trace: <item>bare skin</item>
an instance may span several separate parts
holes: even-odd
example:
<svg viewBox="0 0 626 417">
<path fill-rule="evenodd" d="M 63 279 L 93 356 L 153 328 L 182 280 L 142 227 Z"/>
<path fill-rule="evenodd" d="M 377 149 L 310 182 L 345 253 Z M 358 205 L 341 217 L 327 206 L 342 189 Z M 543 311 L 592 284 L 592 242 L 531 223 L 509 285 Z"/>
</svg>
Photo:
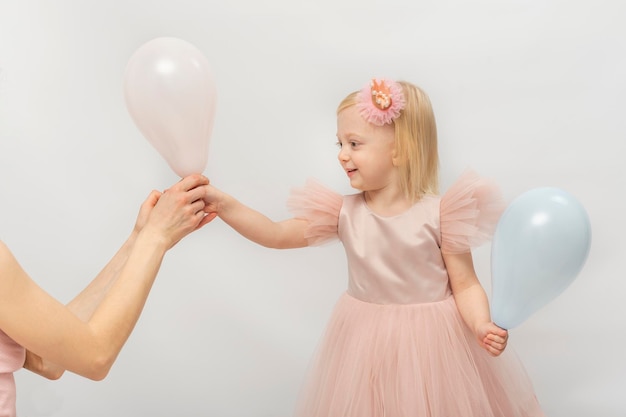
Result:
<svg viewBox="0 0 626 417">
<path fill-rule="evenodd" d="M 200 175 L 193 175 L 183 179 L 164 193 L 153 191 L 142 205 L 133 231 L 127 240 L 102 271 L 85 289 L 66 306 L 52 297 L 36 284 L 21 267 L 6 245 L 0 242 L 0 329 L 27 350 L 26 368 L 50 378 L 57 378 L 66 370 L 94 380 L 105 378 L 137 322 L 166 252 L 186 235 L 202 227 L 213 219 L 216 215 L 206 215 L 202 198 L 208 179 Z"/>
</svg>

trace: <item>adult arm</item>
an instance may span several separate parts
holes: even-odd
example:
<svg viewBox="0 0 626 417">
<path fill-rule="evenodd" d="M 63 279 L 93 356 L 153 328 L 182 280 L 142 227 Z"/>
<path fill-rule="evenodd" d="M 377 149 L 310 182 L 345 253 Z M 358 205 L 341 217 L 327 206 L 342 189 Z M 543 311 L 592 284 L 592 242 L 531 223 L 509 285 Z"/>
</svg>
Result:
<svg viewBox="0 0 626 417">
<path fill-rule="evenodd" d="M 57 301 L 40 288 L 25 272 L 6 247 L 0 243 L 0 328 L 18 343 L 37 356 L 72 372 L 96 380 L 104 379 L 138 320 L 165 253 L 184 236 L 208 223 L 215 215 L 205 216 L 202 185 L 208 184 L 208 180 L 199 174 L 184 179 L 172 187 L 159 198 L 148 216 L 147 223 L 127 247 L 120 250 L 122 255 L 114 262 L 110 263 L 111 271 L 115 270 L 115 265 L 122 265 L 116 279 L 111 280 L 113 275 L 105 274 L 76 299 L 75 307 L 78 311 L 83 300 L 87 306 L 99 298 L 98 294 L 110 284 L 109 289 L 93 311 L 83 310 L 92 316 L 85 323 L 71 310 Z"/>
<path fill-rule="evenodd" d="M 132 233 L 112 258 L 92 281 L 75 297 L 67 305 L 68 309 L 83 321 L 88 322 L 126 263 L 139 233 L 143 228 L 148 220 L 150 213 L 156 204 L 162 193 L 154 189 L 141 206 Z M 55 380 L 61 377 L 66 369 L 47 360 L 32 352 L 27 349 L 24 368 L 49 379 Z"/>
</svg>

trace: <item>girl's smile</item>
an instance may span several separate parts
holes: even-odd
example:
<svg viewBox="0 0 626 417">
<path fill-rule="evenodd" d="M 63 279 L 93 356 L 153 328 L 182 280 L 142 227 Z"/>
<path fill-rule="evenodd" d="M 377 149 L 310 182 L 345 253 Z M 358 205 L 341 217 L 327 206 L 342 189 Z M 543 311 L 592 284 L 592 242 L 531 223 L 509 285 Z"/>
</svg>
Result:
<svg viewBox="0 0 626 417">
<path fill-rule="evenodd" d="M 397 170 L 393 163 L 394 147 L 394 126 L 378 126 L 368 123 L 360 114 L 356 106 L 352 106 L 340 112 L 337 119 L 337 136 L 340 149 L 338 156 L 339 162 L 349 178 L 352 187 L 362 191 L 380 190 L 388 185 L 397 183 Z"/>
</svg>

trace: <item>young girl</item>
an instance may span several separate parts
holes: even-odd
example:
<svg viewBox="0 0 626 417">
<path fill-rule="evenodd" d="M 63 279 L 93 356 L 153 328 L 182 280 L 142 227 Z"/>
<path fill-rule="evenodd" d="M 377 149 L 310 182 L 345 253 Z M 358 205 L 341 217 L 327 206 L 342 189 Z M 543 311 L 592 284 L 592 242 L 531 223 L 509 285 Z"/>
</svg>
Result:
<svg viewBox="0 0 626 417">
<path fill-rule="evenodd" d="M 495 186 L 470 172 L 464 174 L 443 197 L 438 196 L 438 157 L 435 119 L 427 94 L 410 83 L 374 79 L 367 87 L 347 96 L 337 109 L 339 160 L 352 185 L 359 193 L 343 197 L 312 181 L 293 193 L 288 202 L 295 218 L 276 223 L 209 185 L 205 199 L 208 211 L 213 211 L 243 236 L 266 247 L 291 248 L 320 244 L 338 236 L 345 249 L 349 268 L 349 288 L 339 299 L 317 352 L 297 408 L 296 417 L 529 417 L 543 416 L 524 368 L 510 350 L 505 351 L 508 333 L 491 322 L 487 297 L 474 271 L 470 249 L 489 238 L 504 207 Z"/>
<path fill-rule="evenodd" d="M 208 179 L 201 175 L 192 175 L 183 179 L 164 193 L 153 191 L 142 205 L 133 230 L 129 238 L 96 278 L 65 307 L 39 287 L 20 266 L 7 247 L 0 241 L 0 417 L 16 417 L 16 397 L 13 373 L 23 367 L 50 379 L 58 379 L 66 369 L 89 379 L 100 380 L 106 376 L 137 322 L 166 252 L 187 234 L 202 227 L 216 216 L 204 214 L 203 190 L 201 186 L 208 184 Z"/>
</svg>

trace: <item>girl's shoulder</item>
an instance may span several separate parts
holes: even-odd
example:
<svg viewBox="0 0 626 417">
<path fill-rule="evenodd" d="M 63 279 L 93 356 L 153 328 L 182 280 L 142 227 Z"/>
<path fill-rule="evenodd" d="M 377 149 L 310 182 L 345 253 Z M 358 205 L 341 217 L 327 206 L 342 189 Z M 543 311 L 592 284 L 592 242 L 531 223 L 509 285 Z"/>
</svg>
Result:
<svg viewBox="0 0 626 417">
<path fill-rule="evenodd" d="M 462 174 L 441 198 L 439 207 L 442 239 L 442 251 L 448 253 L 463 253 L 488 241 L 493 234 L 498 221 L 505 208 L 505 203 L 502 197 L 499 186 L 492 180 L 482 177 L 472 171 L 468 170 Z"/>
<path fill-rule="evenodd" d="M 316 208 L 322 208 L 326 207 L 330 210 L 334 210 L 338 211 L 342 206 L 343 196 L 315 179 L 308 179 L 303 186 L 292 188 L 289 197 L 287 201 L 287 205 L 291 212 L 296 212 Z"/>
<path fill-rule="evenodd" d="M 310 223 L 305 232 L 305 237 L 310 245 L 319 245 L 334 239 L 337 237 L 338 222 L 339 215 L 343 205 L 343 196 L 315 179 L 310 179 L 301 187 L 292 189 L 287 202 L 287 206 L 290 212 L 297 218 L 306 220 Z"/>
</svg>

